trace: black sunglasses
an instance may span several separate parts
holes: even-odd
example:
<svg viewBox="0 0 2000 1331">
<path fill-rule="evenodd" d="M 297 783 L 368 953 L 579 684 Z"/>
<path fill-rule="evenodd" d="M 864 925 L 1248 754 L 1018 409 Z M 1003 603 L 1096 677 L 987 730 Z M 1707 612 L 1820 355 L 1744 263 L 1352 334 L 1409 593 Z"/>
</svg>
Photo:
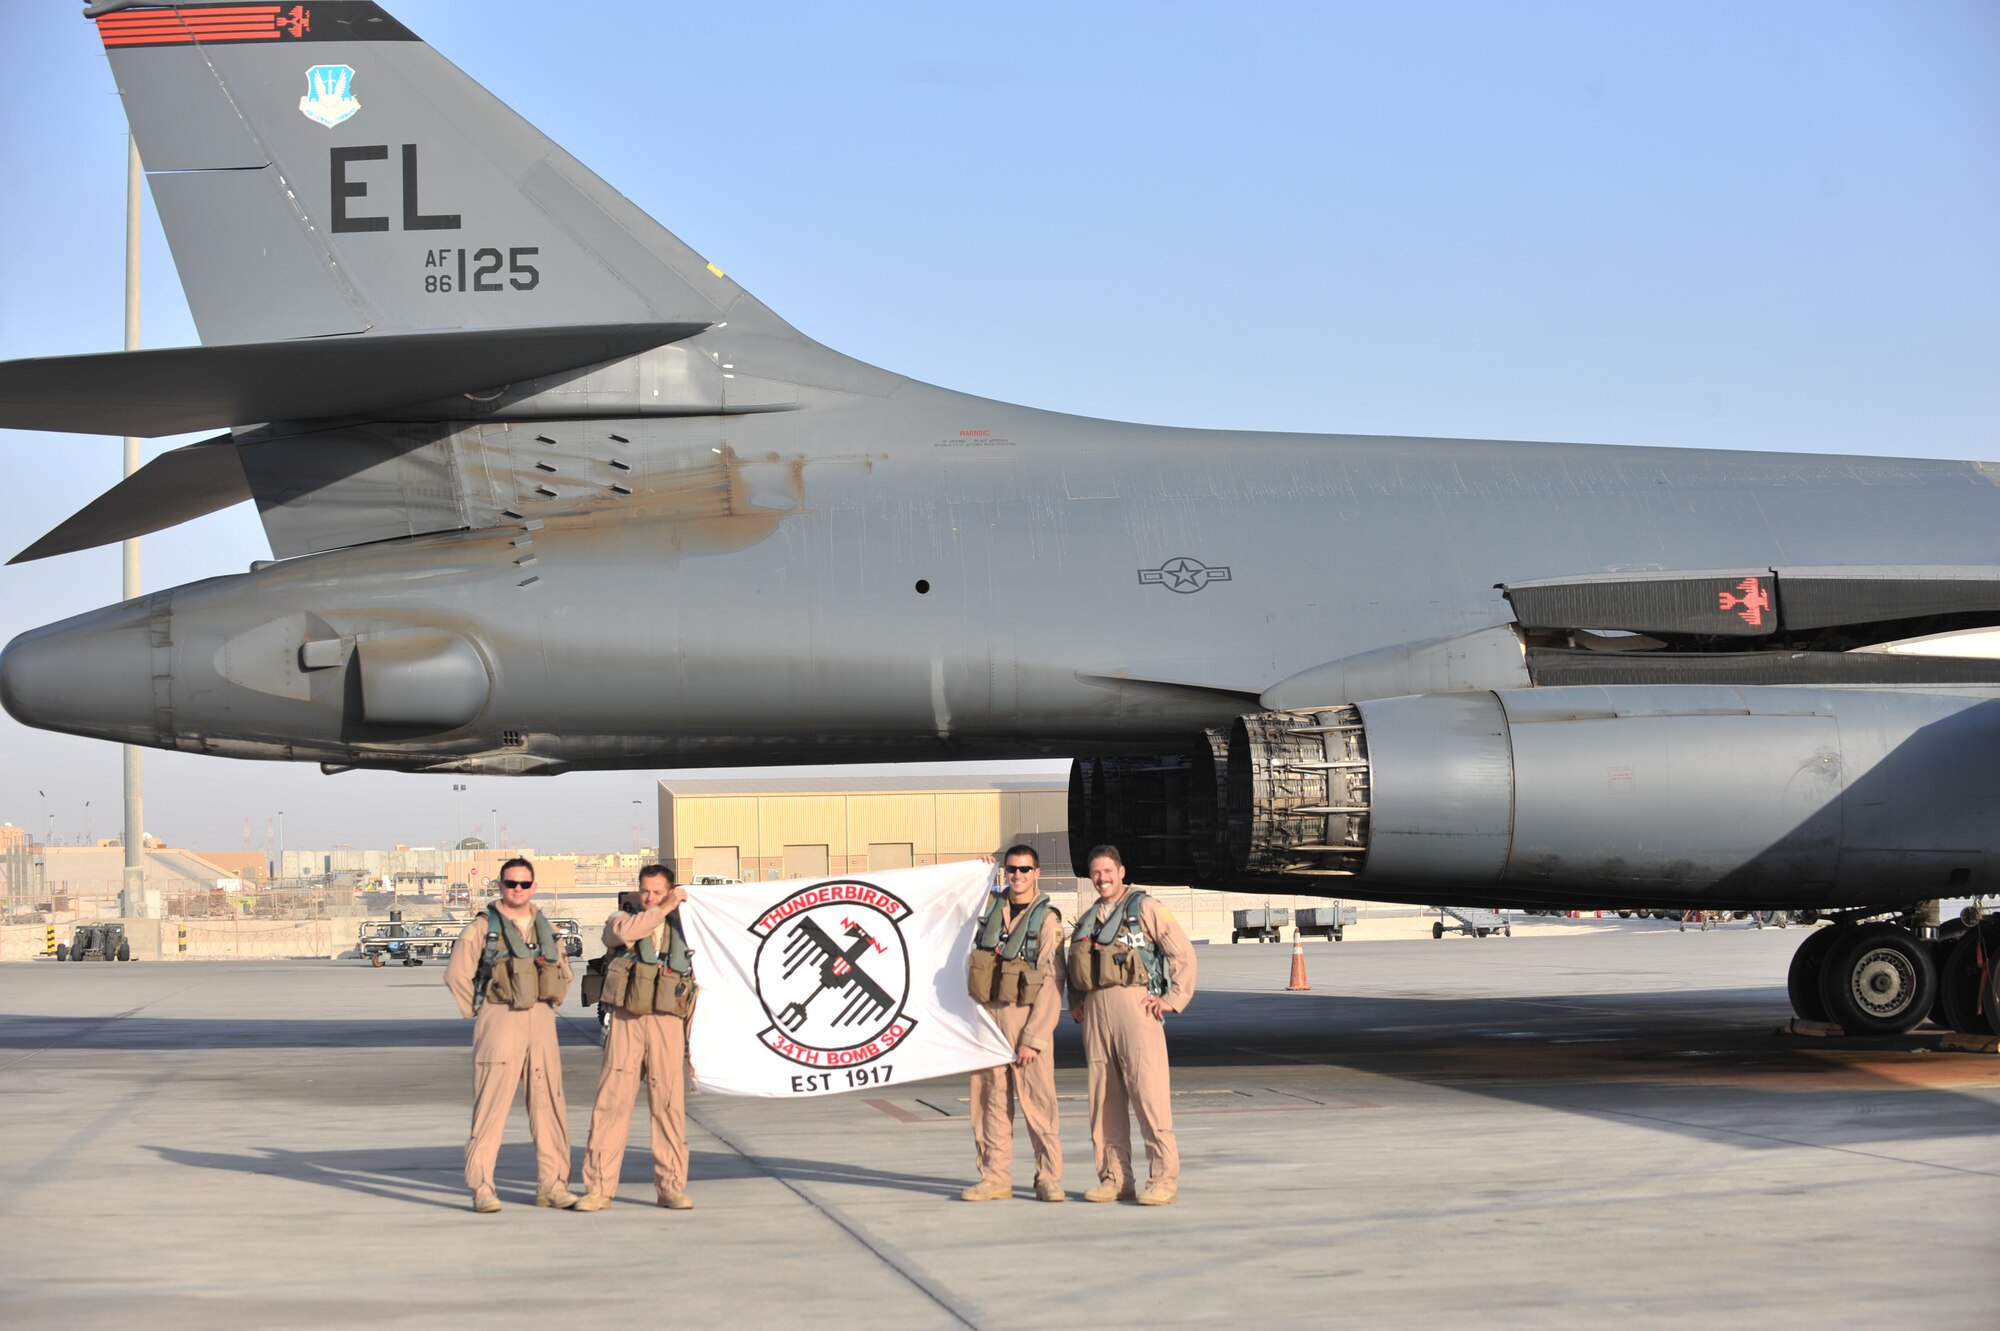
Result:
<svg viewBox="0 0 2000 1331">
<path fill-rule="evenodd" d="M 534 886 L 534 880 L 506 880 L 502 879 L 502 886 L 509 888 L 528 888 Z"/>
<path fill-rule="evenodd" d="M 1003 871 L 1008 874 L 1022 874 L 1035 872 L 1039 866 L 1031 865 L 1025 866 L 1009 865 L 1005 865 Z"/>
</svg>

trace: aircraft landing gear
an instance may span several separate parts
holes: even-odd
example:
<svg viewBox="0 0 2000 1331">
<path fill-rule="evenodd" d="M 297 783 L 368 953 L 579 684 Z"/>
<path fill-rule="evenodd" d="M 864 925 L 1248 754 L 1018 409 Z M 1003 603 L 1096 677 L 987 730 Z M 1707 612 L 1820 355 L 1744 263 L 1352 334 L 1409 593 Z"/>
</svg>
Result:
<svg viewBox="0 0 2000 1331">
<path fill-rule="evenodd" d="M 1878 923 L 1854 927 L 1835 926 L 1819 968 L 1819 996 L 1827 1018 L 1853 1035 L 1899 1034 L 1910 1030 L 1929 1016 L 1938 979 L 1929 944 L 1898 924 Z"/>
<path fill-rule="evenodd" d="M 1839 928 L 1818 929 L 1810 932 L 1795 953 L 1788 973 L 1788 993 L 1795 1012 L 1802 1020 L 1820 1022 L 1828 1021 L 1828 1011 L 1821 994 L 1820 978 L 1827 955 L 1834 943 L 1839 940 L 1842 932 Z"/>
<path fill-rule="evenodd" d="M 2000 988 L 2000 960 L 1995 954 L 2000 948 L 2000 920 L 1988 919 L 1976 924 L 1952 942 L 1939 973 L 1938 1021 L 1954 1031 L 1975 1035 L 2000 1035 L 2000 1011 L 1996 1011 L 1996 988 Z"/>
</svg>

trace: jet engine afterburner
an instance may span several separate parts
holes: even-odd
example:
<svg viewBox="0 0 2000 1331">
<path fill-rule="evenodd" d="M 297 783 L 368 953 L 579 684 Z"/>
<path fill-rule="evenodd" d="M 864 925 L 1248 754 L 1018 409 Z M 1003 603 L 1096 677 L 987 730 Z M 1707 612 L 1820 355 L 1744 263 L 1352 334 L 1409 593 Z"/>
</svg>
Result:
<svg viewBox="0 0 2000 1331">
<path fill-rule="evenodd" d="M 1415 695 L 1331 707 L 1247 714 L 1196 752 L 1157 759 L 1084 762 L 1092 838 L 1117 842 L 1158 881 L 1434 902 L 1456 900 L 1522 905 L 1615 904 L 1723 908 L 1890 906 L 1994 890 L 2000 870 L 1983 850 L 1992 809 L 2000 806 L 2000 703 L 1974 692 L 1665 686 L 1571 687 Z"/>
</svg>

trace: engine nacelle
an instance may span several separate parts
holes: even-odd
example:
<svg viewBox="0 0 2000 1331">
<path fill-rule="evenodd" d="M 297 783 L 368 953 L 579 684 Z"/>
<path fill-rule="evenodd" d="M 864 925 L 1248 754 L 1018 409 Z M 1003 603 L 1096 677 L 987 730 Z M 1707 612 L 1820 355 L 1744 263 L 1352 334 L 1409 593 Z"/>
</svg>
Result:
<svg viewBox="0 0 2000 1331">
<path fill-rule="evenodd" d="M 1401 697 L 1320 710 L 1253 714 L 1237 721 L 1228 746 L 1227 829 L 1234 865 L 1240 872 L 1404 888 L 1501 888 L 1500 896 L 1729 905 L 1881 905 L 1990 891 L 2000 882 L 2000 701 L 1979 692 L 1636 686 L 1553 688 Z"/>
</svg>

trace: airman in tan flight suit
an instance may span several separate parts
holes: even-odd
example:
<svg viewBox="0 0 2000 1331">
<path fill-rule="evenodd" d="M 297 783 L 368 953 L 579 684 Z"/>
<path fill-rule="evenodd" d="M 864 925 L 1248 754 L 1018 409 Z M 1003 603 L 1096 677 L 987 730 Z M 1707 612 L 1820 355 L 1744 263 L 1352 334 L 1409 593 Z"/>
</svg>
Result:
<svg viewBox="0 0 2000 1331">
<path fill-rule="evenodd" d="M 585 1194 L 575 1209 L 588 1213 L 605 1209 L 616 1195 L 638 1087 L 643 1072 L 649 1101 L 653 1163 L 658 1205 L 675 1210 L 693 1209 L 686 1191 L 688 1160 L 684 1114 L 684 1070 L 688 1016 L 692 1008 L 692 974 L 679 933 L 678 909 L 688 896 L 663 864 L 640 869 L 638 912 L 614 911 L 605 924 L 602 938 L 617 962 L 628 955 L 644 991 L 629 978 L 620 986 L 607 975 L 607 996 L 617 993 L 606 1036 L 584 1167 Z M 678 988 L 681 998 L 668 999 L 669 986 Z"/>
<path fill-rule="evenodd" d="M 1085 1201 L 1103 1203 L 1136 1196 L 1141 1205 L 1170 1205 L 1178 1195 L 1179 1155 L 1172 1126 L 1168 1058 L 1163 1026 L 1165 1014 L 1182 1012 L 1194 993 L 1196 965 L 1191 943 L 1173 915 L 1140 889 L 1128 887 L 1122 857 L 1114 846 L 1094 848 L 1086 864 L 1099 899 L 1080 917 L 1071 940 L 1067 967 L 1072 1017 L 1083 1025 L 1091 1130 L 1099 1185 L 1084 1193 Z M 1135 1191 L 1129 1108 L 1138 1118 L 1149 1164 L 1149 1180 L 1143 1192 Z"/>
<path fill-rule="evenodd" d="M 532 903 L 535 870 L 528 860 L 514 857 L 501 866 L 501 899 L 473 918 L 455 942 L 444 978 L 464 1016 L 473 1020 L 474 1104 L 464 1175 L 477 1213 L 501 1210 L 492 1175 L 508 1114 L 525 1075 L 528 1119 L 537 1161 L 537 1206 L 569 1208 L 578 1200 L 569 1188 L 570 1152 L 555 1015 L 571 979 L 567 958 L 540 911 Z"/>
<path fill-rule="evenodd" d="M 974 938 L 968 973 L 968 985 L 1016 1052 L 1014 1062 L 971 1073 L 970 1108 L 980 1180 L 960 1193 L 964 1201 L 1010 1199 L 1014 1108 L 1017 1100 L 1031 1139 L 1036 1164 L 1035 1197 L 1042 1202 L 1063 1202 L 1061 1153 L 1052 1046 L 1054 1027 L 1063 1004 L 1062 919 L 1040 890 L 1038 854 L 1031 846 L 1015 845 L 1003 854 L 1004 893 L 991 904 Z"/>
</svg>

